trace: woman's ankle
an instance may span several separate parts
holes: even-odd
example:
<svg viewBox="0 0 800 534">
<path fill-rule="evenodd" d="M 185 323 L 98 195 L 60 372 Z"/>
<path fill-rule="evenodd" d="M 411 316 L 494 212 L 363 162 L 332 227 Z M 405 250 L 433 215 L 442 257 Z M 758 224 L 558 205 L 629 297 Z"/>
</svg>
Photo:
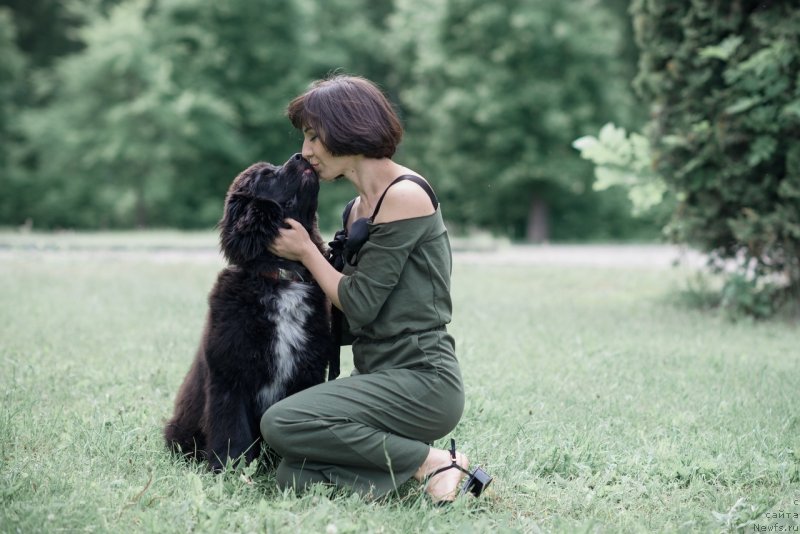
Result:
<svg viewBox="0 0 800 534">
<path fill-rule="evenodd" d="M 453 460 L 449 451 L 431 448 L 427 458 L 417 471 L 413 477 L 419 481 L 427 484 L 425 490 L 435 502 L 449 501 L 455 498 L 464 473 L 469 464 L 466 456 L 457 452 L 455 462 L 460 468 L 445 469 L 453 465 Z M 437 470 L 443 470 L 437 474 Z"/>
<path fill-rule="evenodd" d="M 424 461 L 415 473 L 414 477 L 417 481 L 421 482 L 434 471 L 451 463 L 449 453 L 444 450 L 430 447 L 428 454 Z"/>
</svg>

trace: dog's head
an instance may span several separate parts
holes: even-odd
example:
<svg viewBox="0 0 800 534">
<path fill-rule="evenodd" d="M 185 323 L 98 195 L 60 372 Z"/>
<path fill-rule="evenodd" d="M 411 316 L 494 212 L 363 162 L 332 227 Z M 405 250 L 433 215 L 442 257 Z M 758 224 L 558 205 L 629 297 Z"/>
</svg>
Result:
<svg viewBox="0 0 800 534">
<path fill-rule="evenodd" d="M 220 241 L 223 254 L 231 264 L 244 265 L 263 259 L 274 258 L 267 248 L 283 226 L 285 218 L 293 218 L 302 224 L 310 233 L 314 231 L 319 188 L 319 179 L 312 166 L 297 153 L 281 166 L 262 162 L 251 165 L 234 179 L 227 193 L 224 214 L 219 226 L 221 233 Z"/>
</svg>

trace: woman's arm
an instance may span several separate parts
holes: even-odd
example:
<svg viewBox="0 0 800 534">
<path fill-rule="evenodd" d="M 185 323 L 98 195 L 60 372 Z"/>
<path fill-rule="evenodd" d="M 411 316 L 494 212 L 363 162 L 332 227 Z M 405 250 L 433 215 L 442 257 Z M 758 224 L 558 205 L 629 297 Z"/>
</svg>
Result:
<svg viewBox="0 0 800 534">
<path fill-rule="evenodd" d="M 348 316 L 352 324 L 358 324 L 360 320 L 368 322 L 377 314 L 385 299 L 396 283 L 409 252 L 406 242 L 415 240 L 420 236 L 395 232 L 384 228 L 383 233 L 391 234 L 388 240 L 379 238 L 380 244 L 367 242 L 362 250 L 359 262 L 365 264 L 360 277 L 348 277 L 348 288 L 355 296 L 359 306 L 351 304 L 349 314 L 358 313 L 364 317 Z M 339 285 L 344 276 L 331 266 L 313 243 L 304 227 L 292 218 L 284 221 L 291 227 L 282 229 L 270 249 L 274 253 L 289 260 L 300 261 L 311 273 L 333 305 L 344 311 L 339 295 Z M 411 182 L 403 181 L 389 189 L 375 223 L 379 224 L 430 215 L 435 212 L 430 199 L 422 188 Z M 380 271 L 384 273 L 379 280 L 371 278 L 378 269 L 375 262 L 380 264 Z"/>
<path fill-rule="evenodd" d="M 293 219 L 284 220 L 291 227 L 281 229 L 279 235 L 275 240 L 270 248 L 271 252 L 286 259 L 302 262 L 312 275 L 334 306 L 341 309 L 341 305 L 338 295 L 338 285 L 343 275 L 334 269 L 325 258 L 311 240 L 305 228 L 298 222 Z"/>
</svg>

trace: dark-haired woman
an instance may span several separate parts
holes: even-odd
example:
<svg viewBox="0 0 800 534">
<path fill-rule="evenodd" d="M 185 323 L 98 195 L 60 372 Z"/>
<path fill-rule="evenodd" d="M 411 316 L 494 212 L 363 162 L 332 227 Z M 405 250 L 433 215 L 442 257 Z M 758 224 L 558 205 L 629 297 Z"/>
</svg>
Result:
<svg viewBox="0 0 800 534">
<path fill-rule="evenodd" d="M 302 156 L 312 164 L 322 181 L 346 178 L 359 194 L 349 206 L 342 238 L 349 234 L 344 250 L 345 262 L 342 272 L 337 271 L 312 243 L 302 226 L 291 219 L 272 249 L 278 255 L 302 262 L 346 319 L 346 327 L 354 337 L 352 346 L 355 370 L 350 376 L 321 384 L 280 401 L 266 411 L 260 425 L 265 440 L 282 458 L 276 473 L 280 486 L 300 489 L 319 481 L 378 497 L 396 488 L 411 477 L 424 482 L 433 502 L 452 500 L 461 488 L 468 461 L 464 455 L 427 445 L 453 431 L 462 414 L 465 399 L 452 336 L 445 329 L 451 318 L 450 277 L 452 252 L 435 195 L 421 175 L 391 160 L 404 130 L 388 100 L 374 84 L 360 77 L 338 76 L 317 82 L 289 104 L 287 113 L 294 126 L 303 132 Z"/>
</svg>

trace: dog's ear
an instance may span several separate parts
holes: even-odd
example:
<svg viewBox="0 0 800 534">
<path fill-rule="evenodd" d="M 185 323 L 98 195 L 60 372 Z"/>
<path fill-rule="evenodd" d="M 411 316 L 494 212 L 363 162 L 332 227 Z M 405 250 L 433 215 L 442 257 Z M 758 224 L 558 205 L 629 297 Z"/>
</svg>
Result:
<svg viewBox="0 0 800 534">
<path fill-rule="evenodd" d="M 221 248 L 223 253 L 229 261 L 233 261 L 231 254 L 230 246 L 233 241 L 233 236 L 237 221 L 243 214 L 252 200 L 251 196 L 241 193 L 229 191 L 225 201 L 225 206 L 222 219 L 218 222 L 217 227 L 220 232 L 220 240 Z"/>
<path fill-rule="evenodd" d="M 269 233 L 275 225 L 283 220 L 283 210 L 280 205 L 270 199 L 252 199 L 237 219 L 235 225 L 237 231 L 245 233 Z"/>
<path fill-rule="evenodd" d="M 227 260 L 233 264 L 244 264 L 267 252 L 267 248 L 272 241 L 276 237 L 283 220 L 283 210 L 277 203 L 266 199 L 255 199 L 247 195 L 231 194 L 226 207 L 226 214 L 220 224 L 221 233 L 220 242 L 222 251 Z"/>
<path fill-rule="evenodd" d="M 221 229 L 236 221 L 240 216 L 253 197 L 242 193 L 230 192 L 226 198 L 223 217 L 219 222 L 217 226 Z"/>
</svg>

